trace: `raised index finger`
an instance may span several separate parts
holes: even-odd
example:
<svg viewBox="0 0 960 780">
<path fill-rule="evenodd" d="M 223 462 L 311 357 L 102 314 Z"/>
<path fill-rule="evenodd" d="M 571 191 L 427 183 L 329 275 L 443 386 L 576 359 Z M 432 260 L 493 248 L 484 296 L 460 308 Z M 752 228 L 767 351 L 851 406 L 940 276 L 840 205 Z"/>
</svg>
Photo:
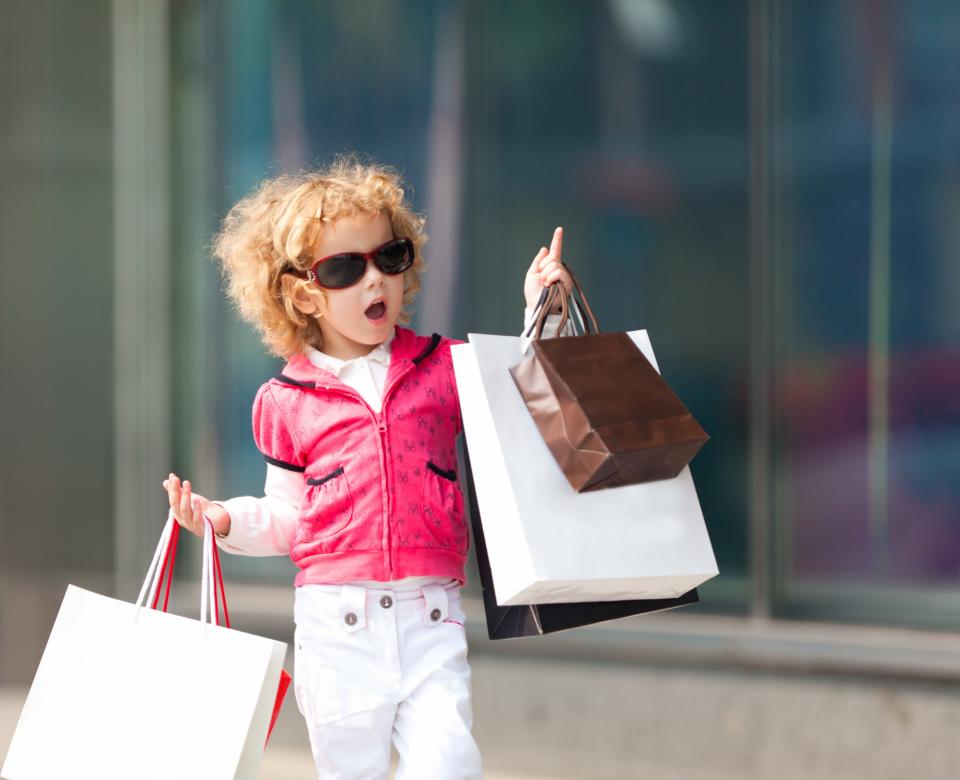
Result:
<svg viewBox="0 0 960 780">
<path fill-rule="evenodd" d="M 561 259 L 562 251 L 563 231 L 563 227 L 556 227 L 551 244 L 550 251 L 558 261 Z"/>
</svg>

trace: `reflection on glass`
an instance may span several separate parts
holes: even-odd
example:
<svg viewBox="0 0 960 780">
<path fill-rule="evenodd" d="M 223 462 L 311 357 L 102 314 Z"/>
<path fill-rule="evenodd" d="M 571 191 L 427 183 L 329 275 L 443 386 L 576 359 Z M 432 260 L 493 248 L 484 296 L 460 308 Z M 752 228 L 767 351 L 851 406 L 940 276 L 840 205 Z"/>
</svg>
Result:
<svg viewBox="0 0 960 780">
<path fill-rule="evenodd" d="M 782 29 L 782 78 L 773 85 L 784 101 L 774 132 L 783 154 L 778 161 L 786 205 L 775 262 L 779 270 L 776 365 L 777 477 L 784 610 L 874 620 L 956 625 L 960 609 L 942 609 L 937 597 L 948 595 L 960 569 L 960 310 L 956 305 L 960 284 L 956 251 L 960 237 L 960 82 L 956 77 L 954 42 L 960 34 L 960 8 L 938 3 L 874 3 L 875 14 L 858 13 L 860 3 L 793 3 Z"/>
<path fill-rule="evenodd" d="M 356 149 L 399 167 L 414 186 L 414 202 L 427 213 L 428 264 L 424 301 L 441 269 L 451 269 L 443 284 L 447 306 L 420 305 L 420 315 L 449 319 L 448 335 L 462 337 L 469 331 L 516 333 L 522 322 L 522 303 L 516 293 L 530 260 L 559 223 L 566 227 L 565 255 L 585 286 L 605 331 L 648 329 L 665 376 L 712 438 L 691 466 L 723 574 L 704 592 L 704 603 L 740 611 L 746 607 L 748 317 L 747 186 L 747 2 L 558 3 L 497 1 L 455 4 L 426 0 L 409 4 L 382 3 L 373 17 L 363 4 L 293 4 L 277 15 L 260 3 L 254 15 L 219 6 L 210 25 L 212 87 L 218 108 L 211 147 L 215 212 L 221 212 L 274 167 L 297 167 L 344 149 Z M 208 333 L 216 387 L 207 393 L 218 420 L 222 495 L 246 494 L 262 487 L 263 465 L 250 441 L 249 412 L 254 390 L 274 369 L 253 333 L 218 302 L 216 324 Z M 229 561 L 252 578 L 289 577 L 270 561 Z M 460 86 L 445 76 L 451 66 L 461 69 Z M 449 199 L 441 190 L 460 177 Z M 450 108 L 461 100 L 459 118 Z"/>
<path fill-rule="evenodd" d="M 565 258 L 582 282 L 604 331 L 647 329 L 665 377 L 712 437 L 691 466 L 722 574 L 704 588 L 702 608 L 745 609 L 746 603 L 747 431 L 748 342 L 747 161 L 746 3 L 647 2 L 643 3 L 523 3 L 499 2 L 467 4 L 467 126 L 469 154 L 459 329 L 510 333 L 517 327 L 514 297 L 502 294 L 499 280 L 519 278 L 533 253 L 556 224 L 565 225 Z"/>
</svg>

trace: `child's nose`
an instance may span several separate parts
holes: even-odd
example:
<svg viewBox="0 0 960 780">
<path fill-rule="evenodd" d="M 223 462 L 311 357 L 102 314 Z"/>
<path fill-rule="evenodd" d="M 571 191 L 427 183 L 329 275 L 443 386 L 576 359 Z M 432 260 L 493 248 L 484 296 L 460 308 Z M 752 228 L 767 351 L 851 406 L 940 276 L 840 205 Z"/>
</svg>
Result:
<svg viewBox="0 0 960 780">
<path fill-rule="evenodd" d="M 364 277 L 364 283 L 368 286 L 374 286 L 382 282 L 384 278 L 384 274 L 376 265 L 373 261 L 368 261 Z"/>
</svg>

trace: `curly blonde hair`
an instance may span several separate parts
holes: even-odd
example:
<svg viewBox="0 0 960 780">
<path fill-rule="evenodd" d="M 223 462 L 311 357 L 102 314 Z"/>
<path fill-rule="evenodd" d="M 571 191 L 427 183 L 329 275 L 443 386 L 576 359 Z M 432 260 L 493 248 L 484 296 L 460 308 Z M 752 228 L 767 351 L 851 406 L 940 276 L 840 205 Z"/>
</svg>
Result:
<svg viewBox="0 0 960 780">
<path fill-rule="evenodd" d="M 414 213 L 406 200 L 401 176 L 391 167 L 360 159 L 356 154 L 342 155 L 322 169 L 282 175 L 261 182 L 255 191 L 235 204 L 226 216 L 212 246 L 213 257 L 220 262 L 227 293 L 242 318 L 254 325 L 271 353 L 286 359 L 310 346 L 323 350 L 322 334 L 315 319 L 301 312 L 284 292 L 282 278 L 287 272 L 305 273 L 324 226 L 342 217 L 387 215 L 395 237 L 410 237 L 415 247 L 415 261 L 404 274 L 404 288 L 400 322 L 406 324 L 410 319 L 408 308 L 421 288 L 420 275 L 424 267 L 421 249 L 427 238 L 422 217 Z M 292 284 L 313 284 L 303 278 Z"/>
</svg>

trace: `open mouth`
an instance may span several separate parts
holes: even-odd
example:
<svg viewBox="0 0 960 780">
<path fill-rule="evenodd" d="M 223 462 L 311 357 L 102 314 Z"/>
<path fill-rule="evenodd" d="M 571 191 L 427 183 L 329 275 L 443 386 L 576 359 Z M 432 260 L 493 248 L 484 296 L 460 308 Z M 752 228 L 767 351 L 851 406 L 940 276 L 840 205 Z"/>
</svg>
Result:
<svg viewBox="0 0 960 780">
<path fill-rule="evenodd" d="M 381 301 L 377 301 L 369 306 L 365 311 L 365 316 L 371 320 L 377 320 L 381 319 L 385 316 L 386 310 L 385 302 Z"/>
</svg>

